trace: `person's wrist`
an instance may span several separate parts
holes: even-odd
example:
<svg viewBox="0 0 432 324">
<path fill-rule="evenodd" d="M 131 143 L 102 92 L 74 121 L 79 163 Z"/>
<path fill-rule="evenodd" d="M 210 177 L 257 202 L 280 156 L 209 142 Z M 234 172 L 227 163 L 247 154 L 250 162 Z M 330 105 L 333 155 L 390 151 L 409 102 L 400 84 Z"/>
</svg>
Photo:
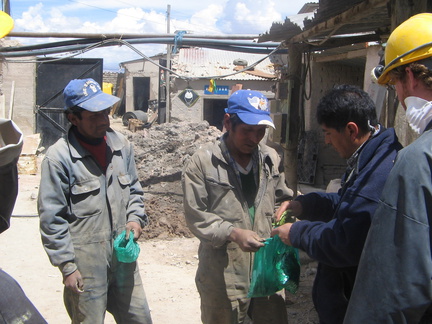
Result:
<svg viewBox="0 0 432 324">
<path fill-rule="evenodd" d="M 236 242 L 237 236 L 238 238 L 238 229 L 234 227 L 232 227 L 230 234 L 228 236 L 228 240 L 234 242 Z"/>
<path fill-rule="evenodd" d="M 68 276 L 77 270 L 77 265 L 72 261 L 68 261 L 63 263 L 59 266 L 59 268 L 65 278 L 66 277 Z"/>
</svg>

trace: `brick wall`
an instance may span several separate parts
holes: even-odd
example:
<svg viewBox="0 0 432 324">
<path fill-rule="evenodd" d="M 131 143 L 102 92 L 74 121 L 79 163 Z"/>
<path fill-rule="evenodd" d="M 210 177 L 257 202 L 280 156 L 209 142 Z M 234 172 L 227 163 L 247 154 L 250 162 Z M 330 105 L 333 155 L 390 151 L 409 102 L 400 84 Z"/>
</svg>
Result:
<svg viewBox="0 0 432 324">
<path fill-rule="evenodd" d="M 117 91 L 117 85 L 119 77 L 123 73 L 111 72 L 103 72 L 103 82 L 112 83 L 113 85 L 113 95 L 116 95 Z"/>
</svg>

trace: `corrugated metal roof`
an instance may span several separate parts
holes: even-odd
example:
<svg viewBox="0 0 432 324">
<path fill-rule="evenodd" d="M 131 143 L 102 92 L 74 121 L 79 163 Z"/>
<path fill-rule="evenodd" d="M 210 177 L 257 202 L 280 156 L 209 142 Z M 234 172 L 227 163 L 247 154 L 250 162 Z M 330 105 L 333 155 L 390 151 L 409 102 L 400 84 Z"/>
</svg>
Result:
<svg viewBox="0 0 432 324">
<path fill-rule="evenodd" d="M 236 66 L 233 61 L 238 59 L 247 61 L 248 66 L 262 59 L 267 55 L 259 54 L 246 53 L 199 48 L 181 48 L 179 53 L 173 56 L 172 69 L 181 76 L 192 78 L 207 78 L 211 77 L 218 78 L 235 72 Z M 239 73 L 223 78 L 229 80 L 268 80 L 275 77 L 275 64 L 268 58 L 266 58 L 254 67 L 254 71 Z"/>
</svg>

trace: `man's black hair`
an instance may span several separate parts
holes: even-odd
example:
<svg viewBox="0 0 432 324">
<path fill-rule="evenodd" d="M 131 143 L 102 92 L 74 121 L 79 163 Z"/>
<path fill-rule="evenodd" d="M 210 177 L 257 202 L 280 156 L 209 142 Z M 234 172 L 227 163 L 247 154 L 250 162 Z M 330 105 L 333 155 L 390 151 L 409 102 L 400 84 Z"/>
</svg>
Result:
<svg viewBox="0 0 432 324">
<path fill-rule="evenodd" d="M 236 127 L 241 124 L 245 124 L 238 116 L 237 114 L 233 113 L 231 114 L 230 115 L 230 119 L 232 128 L 234 131 Z"/>
<path fill-rule="evenodd" d="M 72 114 L 76 115 L 79 119 L 80 120 L 82 120 L 82 117 L 81 112 L 86 110 L 78 106 L 72 106 L 74 107 L 67 108 L 65 111 L 66 116 L 68 116 L 68 114 Z"/>
<path fill-rule="evenodd" d="M 339 85 L 327 92 L 321 99 L 318 105 L 316 115 L 317 120 L 320 125 L 324 125 L 329 128 L 333 128 L 340 132 L 349 122 L 355 122 L 363 134 L 371 131 L 370 126 L 376 126 L 378 122 L 377 119 L 375 104 L 367 93 L 358 87 L 350 85 Z"/>
</svg>

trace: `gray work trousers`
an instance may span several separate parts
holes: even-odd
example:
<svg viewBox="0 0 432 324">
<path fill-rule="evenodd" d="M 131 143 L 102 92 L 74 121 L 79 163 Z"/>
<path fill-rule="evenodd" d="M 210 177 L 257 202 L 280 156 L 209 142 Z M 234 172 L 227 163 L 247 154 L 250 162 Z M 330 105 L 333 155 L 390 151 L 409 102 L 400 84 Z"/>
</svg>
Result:
<svg viewBox="0 0 432 324">
<path fill-rule="evenodd" d="M 247 324 L 251 323 L 256 324 L 288 324 L 287 312 L 283 296 L 277 294 L 267 297 L 260 297 L 249 299 L 240 299 L 235 302 L 230 302 L 228 298 L 218 298 L 215 296 L 206 296 L 201 293 L 201 319 L 203 324 Z"/>
<path fill-rule="evenodd" d="M 111 267 L 107 265 L 106 259 L 103 263 L 100 256 L 95 250 L 86 248 L 87 252 L 94 251 L 93 255 L 88 254 L 84 256 L 76 250 L 81 258 L 77 261 L 78 269 L 83 277 L 84 287 L 84 292 L 77 294 L 66 288 L 64 291 L 64 301 L 65 305 L 73 324 L 83 323 L 84 324 L 103 324 L 106 311 L 110 312 L 114 317 L 117 323 L 130 324 L 152 324 L 150 312 L 139 271 L 137 262 L 129 263 L 123 263 L 119 262 L 114 258 Z M 86 262 L 82 262 L 84 258 Z"/>
</svg>

